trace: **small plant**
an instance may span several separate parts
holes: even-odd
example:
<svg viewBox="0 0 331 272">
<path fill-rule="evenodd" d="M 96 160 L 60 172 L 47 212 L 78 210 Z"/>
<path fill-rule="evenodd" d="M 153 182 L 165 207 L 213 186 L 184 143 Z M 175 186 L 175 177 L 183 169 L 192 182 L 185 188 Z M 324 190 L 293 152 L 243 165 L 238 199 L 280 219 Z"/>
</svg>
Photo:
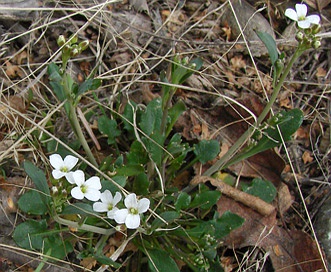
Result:
<svg viewBox="0 0 331 272">
<path fill-rule="evenodd" d="M 63 103 L 72 128 L 93 167 L 89 168 L 73 155 L 51 154 L 46 169 L 46 174 L 30 162 L 24 162 L 24 169 L 34 183 L 36 189 L 28 191 L 22 195 L 18 203 L 20 209 L 32 217 L 16 227 L 13 237 L 17 244 L 25 249 L 42 251 L 49 260 L 62 259 L 74 250 L 82 238 L 85 242 L 76 255 L 80 259 L 92 258 L 99 267 L 97 271 L 103 271 L 110 267 L 118 269 L 125 265 L 127 270 L 134 266 L 137 271 L 179 271 L 178 264 L 189 267 L 193 271 L 222 271 L 218 250 L 224 237 L 243 224 L 243 219 L 230 212 L 219 215 L 215 207 L 221 195 L 220 191 L 212 190 L 200 183 L 194 190 L 185 190 L 176 185 L 175 180 L 182 170 L 198 162 L 204 164 L 216 158 L 220 151 L 219 142 L 212 140 L 203 140 L 193 145 L 183 142 L 180 134 L 174 132 L 173 127 L 179 117 L 186 109 L 185 104 L 179 100 L 173 104 L 173 98 L 177 89 L 190 76 L 202 66 L 201 59 L 180 58 L 177 54 L 171 64 L 170 74 L 160 73 L 162 95 L 143 106 L 129 100 L 121 115 L 104 111 L 97 118 L 99 131 L 114 150 L 98 164 L 83 134 L 76 112 L 80 99 L 89 90 L 95 90 L 102 84 L 99 79 L 88 78 L 81 84 L 76 83 L 67 71 L 68 62 L 88 47 L 88 41 L 79 42 L 74 35 L 67 40 L 61 35 L 57 41 L 62 50 L 62 67 L 53 63 L 48 66 L 50 84 L 57 98 Z M 219 161 L 206 171 L 203 175 L 211 175 L 217 171 L 260 152 L 275 147 L 288 140 L 301 124 L 304 114 L 299 110 L 283 111 L 265 120 L 295 60 L 308 48 L 317 46 L 317 18 L 306 17 L 301 6 L 297 6 L 297 18 L 291 10 L 285 14 L 298 21 L 300 35 L 298 48 L 284 70 L 284 60 L 278 53 L 275 42 L 265 33 L 258 34 L 268 48 L 274 69 L 274 91 L 265 109 L 257 121 Z M 270 182 L 257 179 L 250 185 L 244 186 L 243 190 L 271 203 L 277 191 Z M 108 241 L 116 240 L 114 252 L 109 251 Z M 121 141 L 125 141 L 126 150 L 121 152 L 117 145 Z M 242 152 L 237 151 L 248 138 L 249 142 Z"/>
</svg>

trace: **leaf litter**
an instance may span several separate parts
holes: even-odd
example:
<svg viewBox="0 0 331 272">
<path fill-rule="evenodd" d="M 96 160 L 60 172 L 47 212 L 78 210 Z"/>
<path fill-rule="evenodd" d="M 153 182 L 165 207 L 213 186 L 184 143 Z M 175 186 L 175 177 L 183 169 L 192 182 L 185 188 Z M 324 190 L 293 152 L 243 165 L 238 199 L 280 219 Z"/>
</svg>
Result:
<svg viewBox="0 0 331 272">
<path fill-rule="evenodd" d="M 47 80 L 42 73 L 49 58 L 56 58 L 56 45 L 54 41 L 58 33 L 76 33 L 90 39 L 92 43 L 92 48 L 81 61 L 73 62 L 71 68 L 78 76 L 85 77 L 89 70 L 97 69 L 106 87 L 98 92 L 98 100 L 110 101 L 121 91 L 138 100 L 147 94 L 141 90 L 153 90 L 155 78 L 167 65 L 174 51 L 204 58 L 204 72 L 189 79 L 186 87 L 177 92 L 175 99 L 183 99 L 188 109 L 182 116 L 176 126 L 186 140 L 191 141 L 213 138 L 221 142 L 223 148 L 231 146 L 247 127 L 252 117 L 248 111 L 258 114 L 265 104 L 265 93 L 271 93 L 268 60 L 264 47 L 255 36 L 256 27 L 276 35 L 284 30 L 285 20 L 279 15 L 286 8 L 277 1 L 265 1 L 266 6 L 256 6 L 254 1 L 232 1 L 232 7 L 225 1 L 211 1 L 207 3 L 192 0 L 179 7 L 175 1 L 169 1 L 165 4 L 145 1 L 128 1 L 106 4 L 100 15 L 89 1 L 75 1 L 75 6 L 70 7 L 59 1 L 60 9 L 52 14 L 49 10 L 42 11 L 40 17 L 29 29 L 24 23 L 19 23 L 22 35 L 30 40 L 26 45 L 15 31 L 9 28 L 0 41 L 1 45 L 9 44 L 18 48 L 26 46 L 28 50 L 17 53 L 12 49 L 1 56 L 3 82 L 0 115 L 2 121 L 1 134 L 2 145 L 17 142 L 17 134 L 23 134 L 26 141 L 25 145 L 9 145 L 5 150 L 11 150 L 13 155 L 2 162 L 3 168 L 9 178 L 1 177 L 2 204 L 5 208 L 4 219 L 12 228 L 12 220 L 6 218 L 15 211 L 15 198 L 19 193 L 16 188 L 25 187 L 19 167 L 25 157 L 44 160 L 46 156 L 40 146 L 28 144 L 32 140 L 42 141 L 42 134 L 24 133 L 30 127 L 28 120 L 39 122 L 41 127 L 51 127 L 53 122 L 59 121 L 64 113 L 60 111 L 53 112 L 56 102 L 47 88 Z M 258 203 L 256 207 L 239 203 L 237 198 L 224 193 L 217 206 L 220 215 L 229 210 L 245 218 L 245 224 L 230 234 L 223 243 L 227 256 L 221 256 L 227 263 L 228 271 L 243 271 L 251 262 L 241 263 L 233 257 L 244 247 L 248 252 L 253 248 L 257 248 L 267 256 L 275 270 L 290 271 L 316 271 L 323 268 L 320 259 L 325 257 L 319 250 L 312 230 L 308 227 L 307 216 L 304 211 L 305 205 L 312 215 L 329 188 L 329 180 L 322 178 L 330 176 L 330 139 L 324 135 L 330 135 L 330 93 L 325 82 L 329 82 L 330 65 L 325 48 L 316 52 L 310 52 L 297 64 L 279 99 L 278 108 L 301 107 L 307 118 L 289 147 L 288 158 L 282 148 L 266 151 L 228 169 L 230 175 L 240 182 L 247 182 L 256 177 L 262 177 L 276 185 L 278 193 L 267 214 L 255 212 L 264 206 Z M 308 5 L 322 13 L 329 20 L 330 1 L 306 1 Z M 109 253 L 120 246 L 122 237 L 114 237 L 109 243 Z M 291 54 L 291 40 L 285 43 L 280 37 L 277 41 L 280 48 Z M 180 179 L 183 187 L 192 180 L 192 174 L 186 171 Z M 28 261 L 12 259 L 5 252 L 0 257 L 18 265 Z M 56 132 L 55 139 L 68 136 L 69 126 Z M 81 264 L 85 268 L 92 269 L 95 261 L 85 258 Z M 79 8 L 85 18 L 78 16 L 70 8 Z M 204 170 L 196 165 L 194 169 L 196 175 L 202 174 Z M 94 108 L 93 101 L 88 98 L 82 102 Z M 8 187 L 6 183 L 15 184 L 15 179 L 20 180 L 18 187 Z M 288 168 L 288 161 L 295 162 L 294 172 Z M 311 199 L 310 203 L 304 203 L 300 193 Z M 29 100 L 29 92 L 34 97 L 29 105 L 24 102 Z M 130 252 L 136 250 L 131 244 L 126 250 Z M 158 94 L 157 86 L 155 91 L 149 91 L 151 96 Z M 314 199 L 313 190 L 321 191 Z M 299 177 L 299 188 L 293 181 Z M 291 178 L 284 178 L 285 173 L 290 173 Z M 238 104 L 234 105 L 230 101 L 235 98 Z M 92 19 L 85 27 L 86 18 Z M 22 122 L 22 115 L 29 119 Z M 14 163 L 16 169 L 7 166 Z M 31 88 L 31 82 L 38 88 Z M 1 253 L 7 251 L 1 246 Z M 247 41 L 251 50 L 247 50 Z M 45 112 L 53 113 L 45 116 Z"/>
</svg>

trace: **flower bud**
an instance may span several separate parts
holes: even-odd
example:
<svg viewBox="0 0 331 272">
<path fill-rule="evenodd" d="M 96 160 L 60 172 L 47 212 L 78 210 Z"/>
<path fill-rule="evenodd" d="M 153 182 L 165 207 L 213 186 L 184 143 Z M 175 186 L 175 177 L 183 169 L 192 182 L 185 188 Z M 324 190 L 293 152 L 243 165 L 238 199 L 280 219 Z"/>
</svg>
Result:
<svg viewBox="0 0 331 272">
<path fill-rule="evenodd" d="M 69 38 L 70 42 L 71 45 L 77 43 L 78 39 L 77 35 L 72 34 Z"/>
<path fill-rule="evenodd" d="M 312 46 L 314 49 L 318 49 L 321 45 L 321 41 L 317 39 L 313 41 Z"/>
<path fill-rule="evenodd" d="M 76 46 L 74 49 L 73 47 L 70 53 L 70 56 L 73 57 L 74 57 L 76 56 L 80 53 L 78 48 Z"/>
<path fill-rule="evenodd" d="M 296 36 L 295 37 L 298 42 L 301 42 L 304 38 L 304 33 L 300 31 L 296 34 Z"/>
<path fill-rule="evenodd" d="M 57 40 L 57 45 L 61 47 L 62 46 L 65 44 L 66 40 L 64 36 L 65 35 L 60 35 Z"/>
<path fill-rule="evenodd" d="M 82 51 L 86 50 L 87 49 L 89 45 L 89 41 L 87 40 L 83 40 L 85 41 L 80 42 L 78 46 L 81 50 Z"/>
<path fill-rule="evenodd" d="M 314 24 L 312 27 L 312 34 L 314 34 L 314 35 L 320 32 L 321 30 L 321 25 L 319 24 Z"/>
<path fill-rule="evenodd" d="M 58 188 L 56 186 L 52 186 L 51 191 L 52 195 L 54 195 L 58 194 Z"/>
</svg>

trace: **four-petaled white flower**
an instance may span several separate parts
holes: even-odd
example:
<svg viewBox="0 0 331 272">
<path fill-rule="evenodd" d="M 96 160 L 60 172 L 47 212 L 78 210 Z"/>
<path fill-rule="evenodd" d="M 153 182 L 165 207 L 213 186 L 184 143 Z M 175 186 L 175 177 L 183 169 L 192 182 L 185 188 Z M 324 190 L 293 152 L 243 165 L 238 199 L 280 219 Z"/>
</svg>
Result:
<svg viewBox="0 0 331 272">
<path fill-rule="evenodd" d="M 72 197 L 76 199 L 83 199 L 84 197 L 92 201 L 96 201 L 100 199 L 101 191 L 100 193 L 101 185 L 100 178 L 96 176 L 94 176 L 85 181 L 85 175 L 83 171 L 79 170 L 76 171 L 67 176 L 69 182 L 71 183 L 75 183 L 77 186 L 72 189 L 71 192 Z"/>
<path fill-rule="evenodd" d="M 318 15 L 314 15 L 306 16 L 307 14 L 307 6 L 304 4 L 296 4 L 295 6 L 295 10 L 291 8 L 286 9 L 285 13 L 285 17 L 286 16 L 292 20 L 297 22 L 299 27 L 303 29 L 305 29 L 310 28 L 311 24 L 315 24 L 318 25 L 320 21 L 320 17 Z"/>
<path fill-rule="evenodd" d="M 126 207 L 126 209 L 121 209 L 116 212 L 114 217 L 115 221 L 119 224 L 121 224 L 125 223 L 128 229 L 135 229 L 139 227 L 140 223 L 140 214 L 144 213 L 145 212 L 149 209 L 150 202 L 147 198 L 143 198 L 139 200 L 137 199 L 136 194 L 132 193 L 125 198 L 124 203 Z"/>
<path fill-rule="evenodd" d="M 118 203 L 122 198 L 121 194 L 118 192 L 115 193 L 114 198 L 112 194 L 109 190 L 105 190 L 101 195 L 100 198 L 101 202 L 95 202 L 93 205 L 93 210 L 97 212 L 107 212 L 107 217 L 111 219 L 114 219 L 115 213 L 119 210 L 116 206 Z"/>
<path fill-rule="evenodd" d="M 53 154 L 49 156 L 50 163 L 54 169 L 52 172 L 52 174 L 55 179 L 59 179 L 63 177 L 66 177 L 67 179 L 69 173 L 71 173 L 72 168 L 77 164 L 78 160 L 79 159 L 71 155 L 66 156 L 63 161 L 62 157 L 58 154 Z"/>
</svg>

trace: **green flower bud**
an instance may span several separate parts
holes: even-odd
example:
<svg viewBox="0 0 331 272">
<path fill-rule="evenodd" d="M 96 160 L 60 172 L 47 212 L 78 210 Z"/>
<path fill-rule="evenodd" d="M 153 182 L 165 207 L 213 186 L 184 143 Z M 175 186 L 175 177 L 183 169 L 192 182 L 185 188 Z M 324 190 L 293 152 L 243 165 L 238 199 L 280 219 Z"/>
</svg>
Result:
<svg viewBox="0 0 331 272">
<path fill-rule="evenodd" d="M 83 40 L 85 41 L 80 42 L 78 46 L 81 50 L 82 51 L 86 50 L 87 49 L 89 45 L 89 41 L 87 40 Z"/>
<path fill-rule="evenodd" d="M 299 31 L 296 35 L 295 37 L 298 42 L 300 42 L 304 39 L 304 35 L 305 36 L 303 32 Z"/>
<path fill-rule="evenodd" d="M 65 54 L 69 54 L 71 50 L 71 46 L 67 44 L 68 45 L 65 45 L 62 49 L 62 53 Z"/>
<path fill-rule="evenodd" d="M 60 35 L 57 40 L 57 45 L 61 47 L 62 46 L 65 44 L 66 40 L 64 36 L 65 35 Z"/>
<path fill-rule="evenodd" d="M 312 46 L 314 49 L 318 49 L 321 45 L 321 41 L 318 39 L 317 39 L 312 42 Z"/>
<path fill-rule="evenodd" d="M 80 51 L 76 46 L 74 49 L 73 47 L 70 53 L 70 56 L 73 57 L 77 56 L 80 52 Z"/>
<path fill-rule="evenodd" d="M 77 35 L 72 34 L 69 38 L 70 42 L 71 45 L 77 43 L 78 39 Z"/>
<path fill-rule="evenodd" d="M 321 30 L 321 25 L 319 24 L 314 24 L 312 27 L 312 34 L 314 34 L 314 35 L 320 32 Z"/>
</svg>

